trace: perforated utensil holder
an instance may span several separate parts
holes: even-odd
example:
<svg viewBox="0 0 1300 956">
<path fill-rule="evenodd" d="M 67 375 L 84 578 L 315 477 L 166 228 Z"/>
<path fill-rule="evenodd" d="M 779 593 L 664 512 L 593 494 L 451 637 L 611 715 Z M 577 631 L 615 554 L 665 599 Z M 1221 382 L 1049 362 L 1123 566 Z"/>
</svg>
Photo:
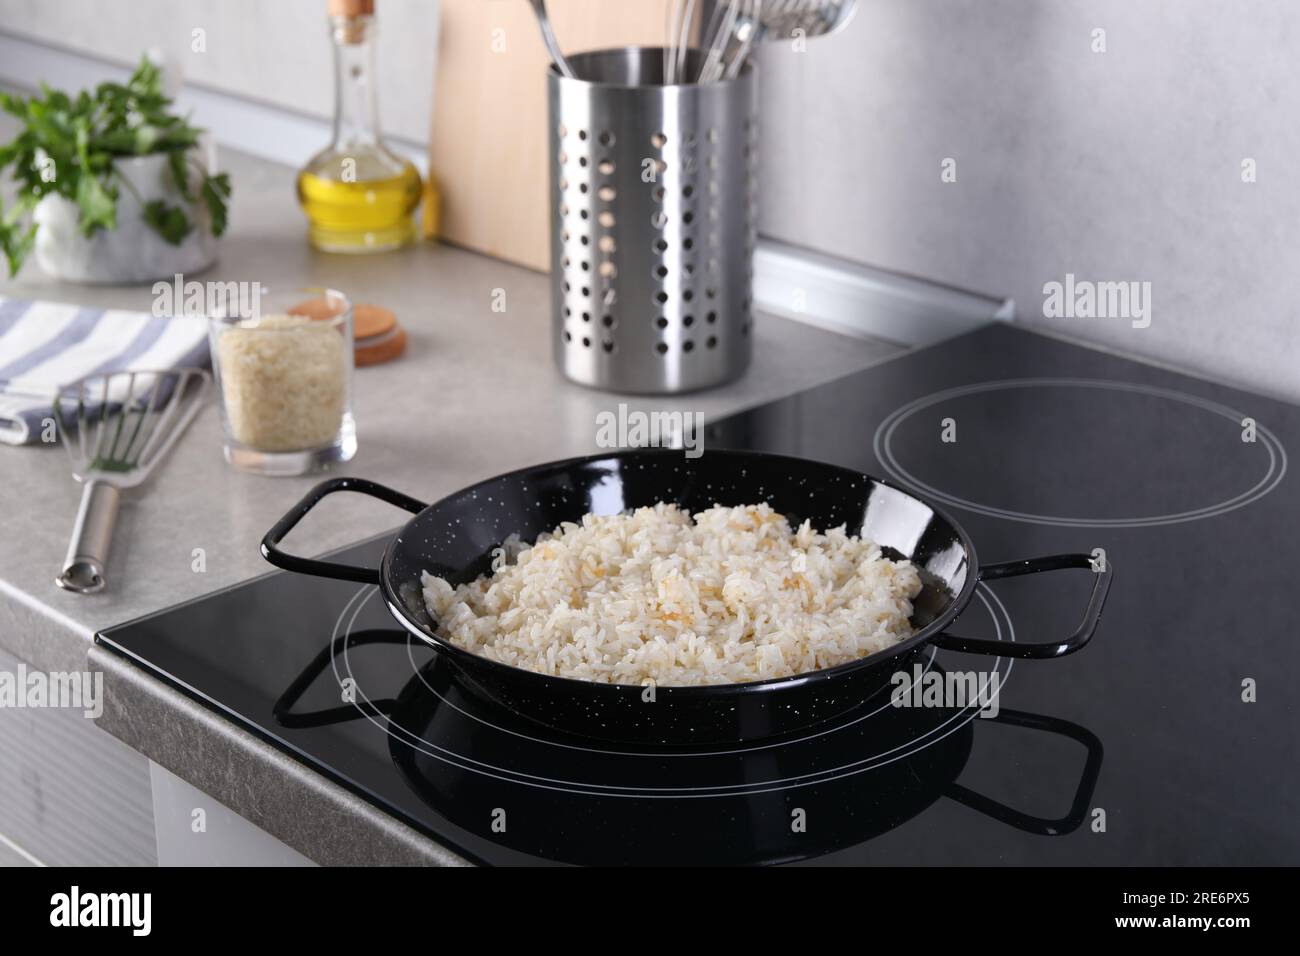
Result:
<svg viewBox="0 0 1300 956">
<path fill-rule="evenodd" d="M 756 103 L 753 67 L 734 80 L 704 85 L 663 85 L 663 50 L 633 47 L 578 54 L 568 58 L 576 77 L 565 78 L 552 68 L 548 78 L 554 346 L 558 366 L 569 379 L 587 386 L 632 393 L 677 393 L 719 385 L 742 375 L 752 355 L 752 262 L 756 231 Z M 687 61 L 687 76 L 697 75 L 701 55 L 694 50 Z"/>
</svg>

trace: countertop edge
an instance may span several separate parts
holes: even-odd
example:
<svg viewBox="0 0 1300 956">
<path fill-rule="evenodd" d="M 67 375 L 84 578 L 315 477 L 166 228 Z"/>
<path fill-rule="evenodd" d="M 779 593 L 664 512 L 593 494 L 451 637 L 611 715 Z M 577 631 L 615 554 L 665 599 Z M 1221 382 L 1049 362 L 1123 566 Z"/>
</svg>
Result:
<svg viewBox="0 0 1300 956">
<path fill-rule="evenodd" d="M 71 672 L 83 668 L 87 648 L 93 643 L 93 630 L 76 622 L 5 580 L 0 578 L 0 648 L 34 667 L 44 671 Z M 49 586 L 54 587 L 52 572 Z"/>
<path fill-rule="evenodd" d="M 468 861 L 377 808 L 367 801 L 160 681 L 98 643 L 88 649 L 87 667 L 104 675 L 103 710 L 96 725 L 141 754 L 179 776 L 268 833 L 323 866 L 467 866 Z"/>
</svg>

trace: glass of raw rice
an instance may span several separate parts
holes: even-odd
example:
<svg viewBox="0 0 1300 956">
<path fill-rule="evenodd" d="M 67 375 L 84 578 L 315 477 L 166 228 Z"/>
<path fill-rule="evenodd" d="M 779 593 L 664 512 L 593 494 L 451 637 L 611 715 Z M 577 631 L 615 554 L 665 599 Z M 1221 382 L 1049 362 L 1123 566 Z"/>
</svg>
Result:
<svg viewBox="0 0 1300 956">
<path fill-rule="evenodd" d="M 239 469 L 265 475 L 288 476 L 310 473 L 327 464 L 350 460 L 358 447 L 351 409 L 351 381 L 354 363 L 352 303 L 340 292 L 327 289 L 290 290 L 282 293 L 262 287 L 227 295 L 209 318 L 209 341 L 213 367 L 221 398 L 226 460 Z"/>
</svg>

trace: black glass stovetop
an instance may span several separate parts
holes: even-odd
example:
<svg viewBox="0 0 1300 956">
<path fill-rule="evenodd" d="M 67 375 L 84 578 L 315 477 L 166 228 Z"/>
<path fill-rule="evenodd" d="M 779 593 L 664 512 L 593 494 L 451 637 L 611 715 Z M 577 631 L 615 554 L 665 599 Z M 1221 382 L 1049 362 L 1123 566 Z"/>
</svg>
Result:
<svg viewBox="0 0 1300 956">
<path fill-rule="evenodd" d="M 104 632 L 99 640 L 474 862 L 727 863 L 803 861 L 887 864 L 1295 864 L 1300 861 L 1300 740 L 1297 551 L 1300 499 L 1286 452 L 1300 447 L 1300 408 L 998 324 L 712 424 L 704 447 L 744 447 L 826 460 L 908 484 L 944 507 L 969 531 L 984 562 L 1102 548 L 1115 578 L 1097 636 L 1082 652 L 1060 659 L 1016 662 L 940 651 L 923 661 L 934 673 L 998 673 L 997 706 L 896 708 L 876 697 L 843 717 L 787 738 L 700 749 L 638 750 L 560 735 L 464 694 L 430 649 L 393 624 L 375 588 L 280 572 Z M 1065 572 L 983 584 L 962 619 L 962 634 L 1006 640 L 1042 640 L 1070 633 L 1086 601 L 1089 575 Z M 386 540 L 373 540 L 339 555 L 376 563 Z"/>
</svg>

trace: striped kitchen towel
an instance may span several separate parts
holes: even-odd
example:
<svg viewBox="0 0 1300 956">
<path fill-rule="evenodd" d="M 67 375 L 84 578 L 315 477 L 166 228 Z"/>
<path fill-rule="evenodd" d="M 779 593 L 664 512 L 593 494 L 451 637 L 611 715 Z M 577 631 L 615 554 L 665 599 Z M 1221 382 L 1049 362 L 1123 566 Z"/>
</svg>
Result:
<svg viewBox="0 0 1300 956">
<path fill-rule="evenodd" d="M 159 370 L 183 366 L 208 365 L 207 320 L 200 316 L 154 316 L 146 313 L 90 308 L 44 301 L 30 301 L 0 296 L 0 442 L 18 445 L 40 440 L 43 422 L 52 417 L 53 403 L 60 387 L 92 374 L 129 370 Z"/>
</svg>

